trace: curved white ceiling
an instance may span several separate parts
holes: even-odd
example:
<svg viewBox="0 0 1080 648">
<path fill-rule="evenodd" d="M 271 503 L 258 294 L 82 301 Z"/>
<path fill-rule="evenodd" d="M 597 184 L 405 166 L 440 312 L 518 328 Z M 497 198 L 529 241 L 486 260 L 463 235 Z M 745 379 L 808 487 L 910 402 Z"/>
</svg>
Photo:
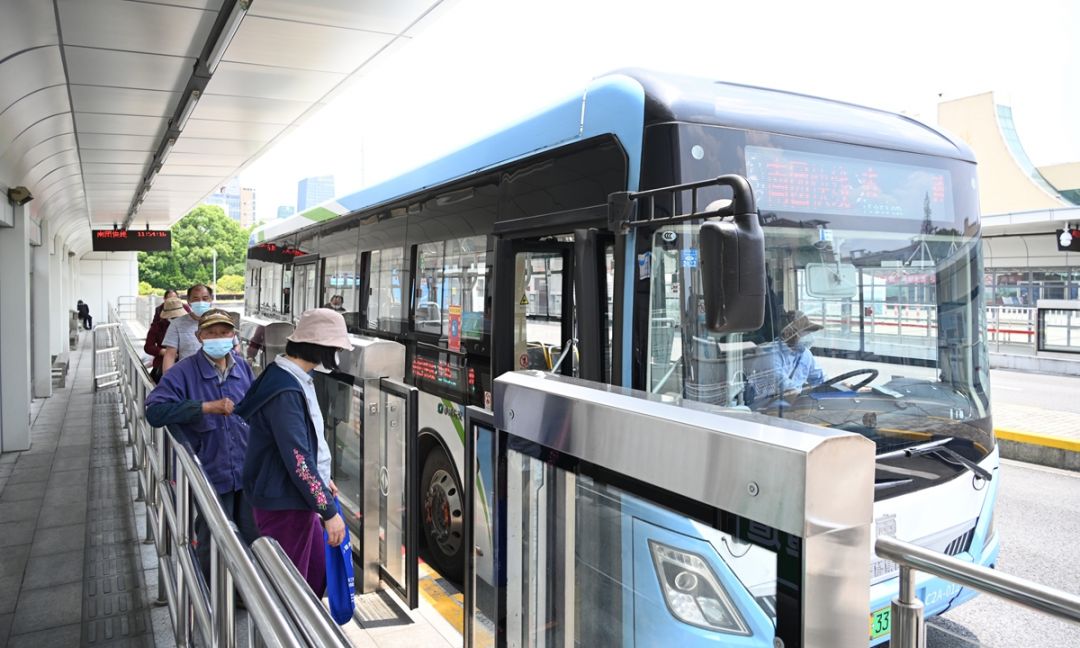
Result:
<svg viewBox="0 0 1080 648">
<path fill-rule="evenodd" d="M 27 186 L 35 197 L 29 208 L 34 219 L 50 221 L 53 231 L 79 256 L 90 250 L 90 229 L 132 221 L 132 226 L 168 227 L 328 100 L 333 91 L 408 34 L 444 0 L 253 0 L 209 80 L 206 60 L 236 0 L 5 0 L 0 5 L 0 188 Z M 194 86 L 205 88 L 182 130 L 177 134 L 175 123 Z M 167 133 L 176 140 L 166 158 L 161 159 Z"/>
</svg>

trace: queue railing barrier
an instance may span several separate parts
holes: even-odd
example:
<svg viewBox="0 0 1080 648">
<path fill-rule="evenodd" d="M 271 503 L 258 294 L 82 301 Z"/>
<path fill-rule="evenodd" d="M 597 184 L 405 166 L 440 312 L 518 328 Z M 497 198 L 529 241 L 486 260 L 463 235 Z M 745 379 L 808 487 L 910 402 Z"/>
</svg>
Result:
<svg viewBox="0 0 1080 648">
<path fill-rule="evenodd" d="M 151 427 L 144 417 L 144 401 L 154 386 L 135 346 L 124 330 L 118 310 L 110 309 L 110 324 L 101 326 L 106 347 L 99 350 L 116 353 L 116 368 L 105 373 L 110 379 L 115 370 L 116 380 L 98 384 L 98 369 L 95 363 L 95 384 L 99 389 L 116 385 L 121 393 L 121 420 L 132 448 L 132 470 L 138 472 L 137 500 L 145 501 L 145 544 L 156 545 L 159 568 L 158 589 L 155 604 L 168 606 L 178 646 L 204 645 L 231 648 L 237 645 L 283 647 L 342 647 L 352 645 L 295 569 L 288 570 L 289 561 L 277 543 L 262 537 L 249 550 L 240 540 L 221 507 L 215 491 L 204 474 L 197 458 L 167 429 Z M 196 514 L 203 517 L 211 536 L 209 583 L 205 581 L 194 553 L 192 524 Z M 247 641 L 237 637 L 238 618 L 234 607 L 239 594 L 248 612 L 241 627 Z M 99 337 L 95 334 L 95 360 Z"/>
</svg>

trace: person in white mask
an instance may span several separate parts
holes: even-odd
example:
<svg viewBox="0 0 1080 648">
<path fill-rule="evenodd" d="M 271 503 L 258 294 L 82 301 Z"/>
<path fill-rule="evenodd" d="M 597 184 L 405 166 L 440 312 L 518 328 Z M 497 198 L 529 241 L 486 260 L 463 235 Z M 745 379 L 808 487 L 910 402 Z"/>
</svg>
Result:
<svg viewBox="0 0 1080 648">
<path fill-rule="evenodd" d="M 822 384 L 825 379 L 825 375 L 810 350 L 817 332 L 823 329 L 821 325 L 814 323 L 801 311 L 793 311 L 786 314 L 787 324 L 781 331 L 779 338 L 766 345 L 772 365 L 771 370 L 754 377 L 753 382 L 757 393 L 755 403 L 764 399 L 779 397 L 787 399 L 798 395 L 802 390 Z"/>
<path fill-rule="evenodd" d="M 202 345 L 197 337 L 198 326 L 200 317 L 213 307 L 213 293 L 210 287 L 203 284 L 195 284 L 187 290 L 187 305 L 188 315 L 176 318 L 171 322 L 163 340 L 162 345 L 165 349 L 162 365 L 162 373 L 168 372 L 171 367 L 179 360 L 192 355 L 199 351 Z"/>
</svg>

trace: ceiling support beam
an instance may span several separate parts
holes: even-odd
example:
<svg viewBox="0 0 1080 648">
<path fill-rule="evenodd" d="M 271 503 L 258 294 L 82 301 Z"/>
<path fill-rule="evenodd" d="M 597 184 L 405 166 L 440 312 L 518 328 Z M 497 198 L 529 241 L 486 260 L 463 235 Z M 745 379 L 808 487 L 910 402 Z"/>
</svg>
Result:
<svg viewBox="0 0 1080 648">
<path fill-rule="evenodd" d="M 193 66 L 192 72 L 165 132 L 158 144 L 155 153 L 143 175 L 122 225 L 124 229 L 129 228 L 171 151 L 181 134 L 233 37 L 254 0 L 225 0 L 200 55 Z"/>
</svg>

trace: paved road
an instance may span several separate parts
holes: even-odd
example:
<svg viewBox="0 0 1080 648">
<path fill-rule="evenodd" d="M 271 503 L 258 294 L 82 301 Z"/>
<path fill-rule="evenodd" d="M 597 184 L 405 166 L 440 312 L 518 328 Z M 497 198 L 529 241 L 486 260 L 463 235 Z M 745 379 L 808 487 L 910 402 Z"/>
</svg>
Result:
<svg viewBox="0 0 1080 648">
<path fill-rule="evenodd" d="M 998 568 L 1005 572 L 1080 595 L 1080 562 L 1075 559 L 1080 537 L 1080 473 L 1062 471 L 1004 460 L 1001 469 L 1002 482 L 995 522 L 1003 541 Z M 983 595 L 933 621 L 928 634 L 928 648 L 972 648 L 976 646 L 999 648 L 1063 648 L 1080 646 L 1080 629 L 1042 614 L 1010 605 L 993 597 Z M 1080 391 L 1072 391 L 1074 400 Z"/>
<path fill-rule="evenodd" d="M 1023 405 L 1076 413 L 1080 413 L 1080 377 L 1034 374 L 995 369 L 991 371 L 991 399 L 992 405 L 1000 403 Z"/>
</svg>

